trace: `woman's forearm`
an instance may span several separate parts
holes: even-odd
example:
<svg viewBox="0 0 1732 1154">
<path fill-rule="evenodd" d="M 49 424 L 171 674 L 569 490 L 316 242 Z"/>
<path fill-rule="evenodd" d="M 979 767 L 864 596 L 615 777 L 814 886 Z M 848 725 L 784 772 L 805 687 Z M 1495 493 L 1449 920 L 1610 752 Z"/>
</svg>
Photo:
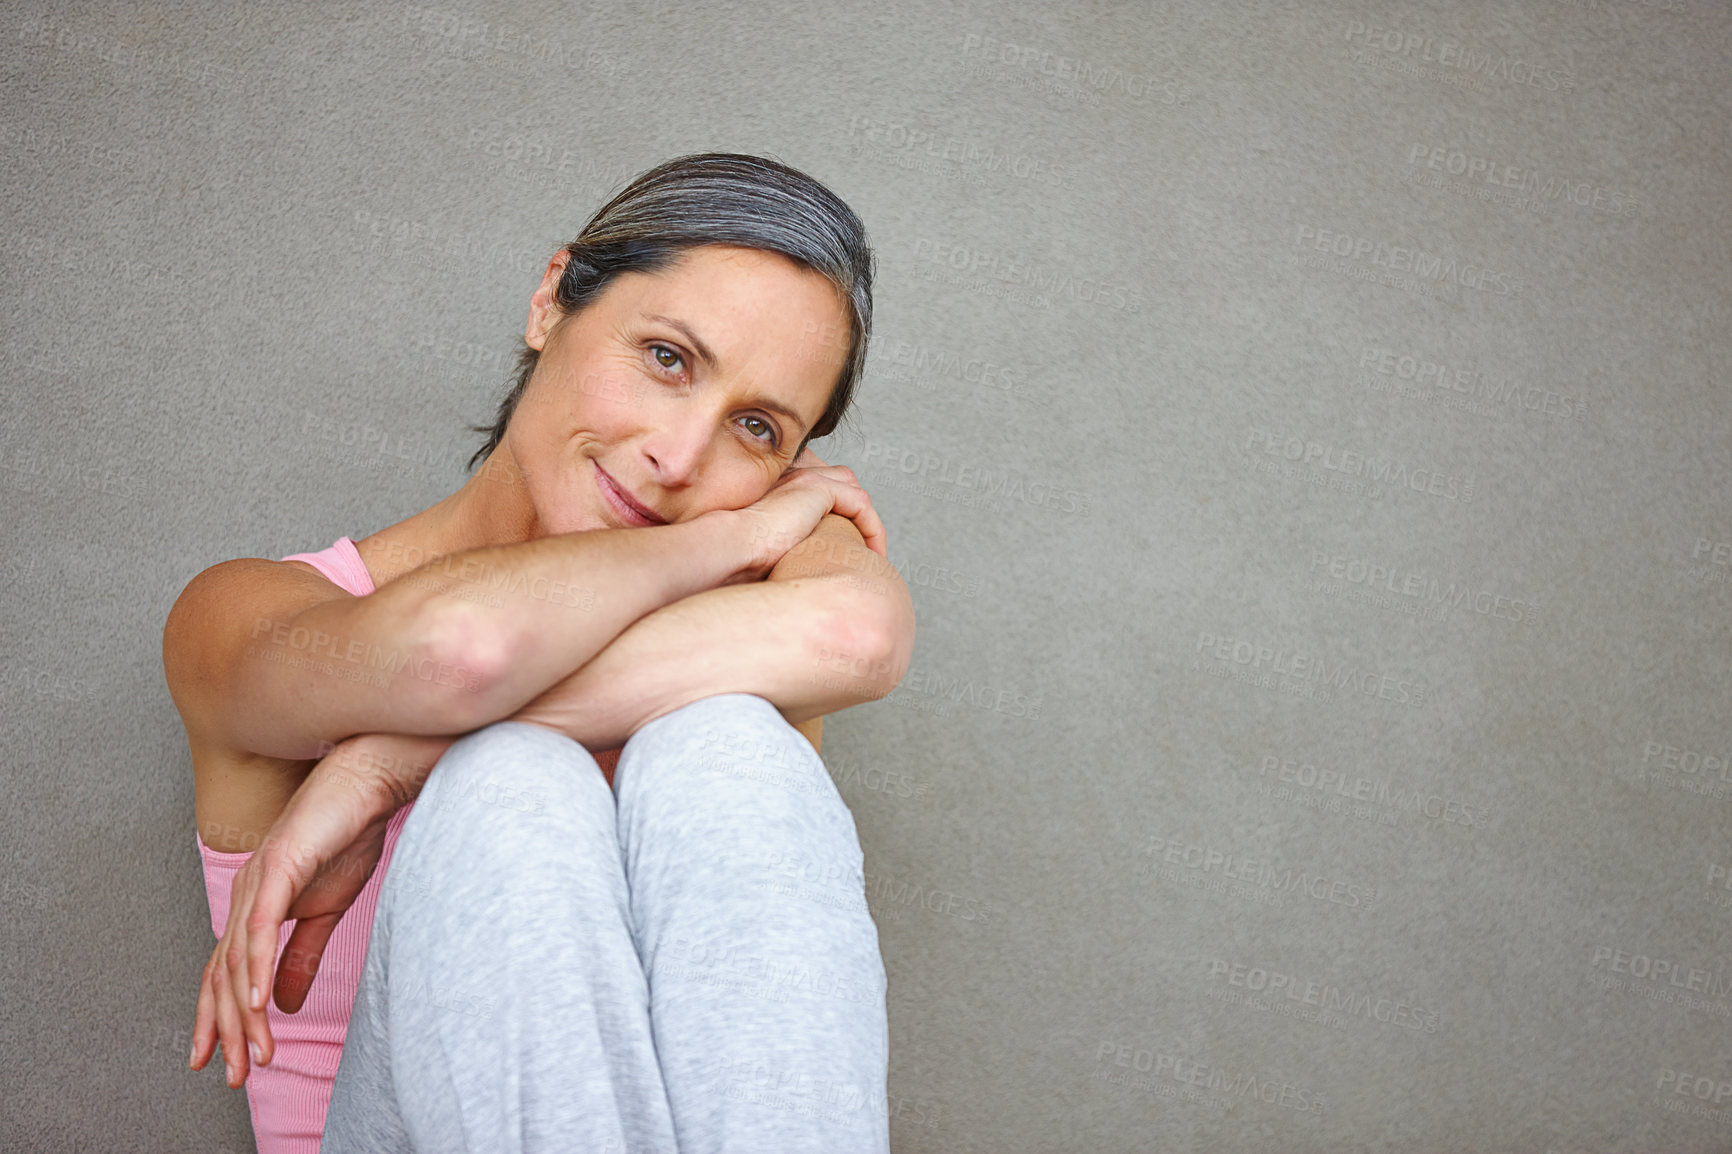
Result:
<svg viewBox="0 0 1732 1154">
<path fill-rule="evenodd" d="M 508 715 L 583 664 L 639 617 L 687 595 L 761 573 L 766 562 L 740 512 L 720 509 L 678 524 L 573 533 L 440 556 L 387 581 L 366 597 L 323 597 L 294 611 L 240 618 L 219 608 L 233 597 L 259 596 L 233 562 L 200 575 L 178 601 L 165 630 L 165 654 L 198 652 L 201 636 L 212 637 L 209 663 L 181 657 L 180 681 L 222 684 L 211 692 L 210 725 L 230 746 L 286 759 L 309 759 L 317 747 L 359 733 L 460 734 Z M 378 568 L 401 571 L 402 559 Z"/>
<path fill-rule="evenodd" d="M 831 514 L 807 540 L 789 551 L 764 582 L 729 586 L 697 593 L 649 614 L 625 630 L 588 663 L 541 694 L 513 716 L 562 730 L 594 752 L 620 747 L 643 724 L 694 700 L 724 692 L 754 693 L 772 702 L 795 724 L 886 695 L 902 677 L 912 651 L 914 619 L 911 597 L 893 566 L 866 547 L 857 529 L 846 519 Z"/>
<path fill-rule="evenodd" d="M 739 579 L 753 558 L 745 524 L 725 510 L 672 525 L 563 534 L 510 545 L 470 550 L 436 559 L 385 587 L 406 584 L 444 602 L 443 610 L 451 624 L 444 635 L 453 660 L 486 671 L 472 720 L 478 725 L 507 716 L 596 655 L 639 617 L 683 598 Z"/>
<path fill-rule="evenodd" d="M 765 697 L 796 725 L 888 693 L 905 672 L 913 642 L 914 618 L 911 597 L 893 566 L 867 548 L 853 522 L 832 514 L 801 544 L 788 551 L 764 581 L 703 591 L 645 615 L 603 648 L 600 653 L 511 716 L 558 729 L 596 753 L 619 748 L 642 724 L 693 701 L 722 692 L 750 692 Z M 343 744 L 344 768 L 383 816 L 416 799 L 439 758 L 458 737 L 371 732 Z"/>
<path fill-rule="evenodd" d="M 337 745 L 321 749 L 320 759 L 337 758 L 338 764 L 329 768 L 334 782 L 351 786 L 366 797 L 371 812 L 379 816 L 388 816 L 418 797 L 435 765 L 460 735 L 440 736 L 372 733 L 354 736 Z"/>
<path fill-rule="evenodd" d="M 819 595 L 825 590 L 799 590 L 765 584 L 709 590 L 657 611 L 635 623 L 590 662 L 523 707 L 513 716 L 562 731 L 594 752 L 618 748 L 646 722 L 701 698 L 727 692 L 756 693 L 777 705 L 792 722 L 830 712 L 879 696 L 869 681 L 847 683 L 853 694 L 822 684 L 817 674 L 826 647 L 823 637 L 843 637 L 841 624 Z"/>
</svg>

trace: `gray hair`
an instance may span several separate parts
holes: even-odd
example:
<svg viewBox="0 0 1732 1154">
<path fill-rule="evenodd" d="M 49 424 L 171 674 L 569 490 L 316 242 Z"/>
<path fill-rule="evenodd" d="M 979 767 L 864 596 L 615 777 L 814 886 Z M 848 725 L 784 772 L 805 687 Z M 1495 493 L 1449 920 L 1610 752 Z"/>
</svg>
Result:
<svg viewBox="0 0 1732 1154">
<path fill-rule="evenodd" d="M 741 246 L 777 253 L 827 278 L 850 304 L 848 356 L 822 415 L 800 444 L 796 458 L 810 440 L 831 434 L 845 416 L 864 368 L 871 325 L 875 261 L 863 223 L 850 207 L 819 181 L 793 168 L 764 157 L 730 153 L 700 153 L 673 158 L 641 174 L 593 215 L 576 239 L 563 247 L 570 257 L 553 297 L 559 313 L 569 317 L 597 299 L 614 277 L 625 272 L 656 272 L 675 262 L 688 249 L 710 244 Z M 487 438 L 468 463 L 471 470 L 491 455 L 501 440 L 539 360 L 539 352 L 520 340 L 513 385 L 499 406 L 494 424 L 470 426 Z"/>
</svg>

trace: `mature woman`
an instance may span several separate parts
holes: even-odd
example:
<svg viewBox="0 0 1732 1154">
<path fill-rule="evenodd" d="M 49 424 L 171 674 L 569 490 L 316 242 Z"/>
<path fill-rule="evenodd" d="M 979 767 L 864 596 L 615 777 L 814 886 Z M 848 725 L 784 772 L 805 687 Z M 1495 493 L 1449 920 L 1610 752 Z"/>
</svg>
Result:
<svg viewBox="0 0 1732 1154">
<path fill-rule="evenodd" d="M 189 583 L 165 624 L 164 666 L 194 759 L 199 840 L 217 943 L 203 974 L 190 1065 L 201 1069 L 221 1042 L 230 1086 L 246 1085 L 261 1151 L 461 1150 L 887 1150 L 885 983 L 854 824 L 816 754 L 822 715 L 888 693 L 906 670 L 914 638 L 912 603 L 887 556 L 883 527 L 851 470 L 822 463 L 806 446 L 838 426 L 863 367 L 871 317 L 872 255 L 856 214 L 813 178 L 762 157 L 708 153 L 674 159 L 638 177 L 552 258 L 530 304 L 518 377 L 459 491 L 403 522 L 315 553 L 219 563 Z"/>
</svg>

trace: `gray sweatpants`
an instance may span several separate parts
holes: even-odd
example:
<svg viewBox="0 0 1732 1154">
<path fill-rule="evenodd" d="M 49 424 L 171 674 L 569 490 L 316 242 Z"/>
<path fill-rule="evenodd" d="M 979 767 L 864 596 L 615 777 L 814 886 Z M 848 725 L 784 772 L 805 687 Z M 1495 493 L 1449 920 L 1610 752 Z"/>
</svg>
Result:
<svg viewBox="0 0 1732 1154">
<path fill-rule="evenodd" d="M 612 791 L 585 747 L 553 729 L 502 721 L 463 737 L 440 760 L 401 830 L 381 894 L 324 1131 L 322 1154 L 503 1151 L 614 1154 L 818 1151 L 888 1154 L 886 979 L 875 927 L 864 902 L 863 860 L 853 820 L 813 747 L 761 696 L 725 694 L 699 700 L 644 725 L 623 748 Z"/>
</svg>

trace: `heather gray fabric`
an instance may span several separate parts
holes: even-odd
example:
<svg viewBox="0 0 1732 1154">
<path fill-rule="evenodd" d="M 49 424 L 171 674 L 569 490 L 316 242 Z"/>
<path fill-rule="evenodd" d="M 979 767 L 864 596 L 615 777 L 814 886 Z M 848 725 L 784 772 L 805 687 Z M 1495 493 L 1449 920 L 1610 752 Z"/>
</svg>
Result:
<svg viewBox="0 0 1732 1154">
<path fill-rule="evenodd" d="M 645 725 L 624 748 L 612 793 L 589 751 L 562 734 L 525 722 L 499 722 L 457 741 L 438 764 L 400 836 L 382 894 L 326 1126 L 322 1153 L 608 1151 L 619 1152 L 852 1151 L 888 1153 L 886 978 L 863 892 L 863 861 L 852 819 L 812 746 L 764 698 L 731 693 L 701 700 Z"/>
</svg>

